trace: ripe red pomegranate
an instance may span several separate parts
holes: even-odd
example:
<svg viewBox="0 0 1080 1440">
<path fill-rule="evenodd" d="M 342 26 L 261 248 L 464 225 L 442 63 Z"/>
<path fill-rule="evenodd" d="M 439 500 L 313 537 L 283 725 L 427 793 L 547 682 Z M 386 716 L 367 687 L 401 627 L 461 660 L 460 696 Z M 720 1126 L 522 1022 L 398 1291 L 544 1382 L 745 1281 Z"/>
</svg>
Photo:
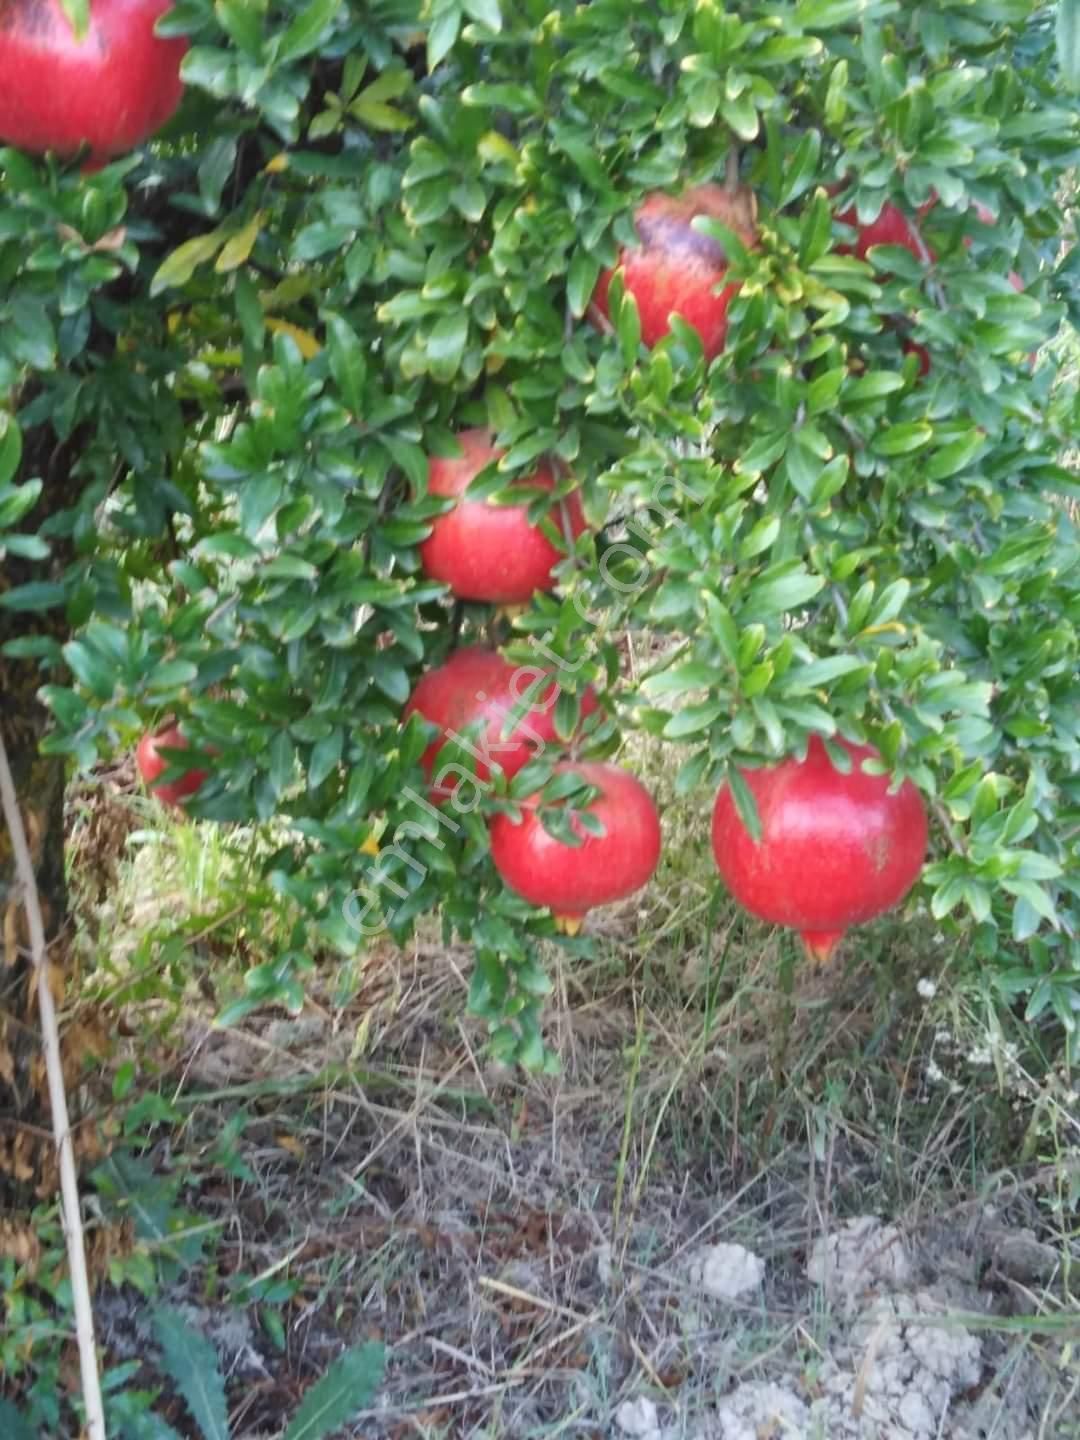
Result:
<svg viewBox="0 0 1080 1440">
<path fill-rule="evenodd" d="M 166 806 L 180 807 L 185 799 L 196 792 L 208 777 L 210 772 L 203 769 L 191 769 L 172 782 L 154 783 L 171 762 L 160 753 L 160 747 L 180 749 L 189 749 L 189 742 L 175 722 L 168 722 L 156 731 L 145 734 L 136 748 L 136 764 L 142 778 L 154 796 Z"/>
<path fill-rule="evenodd" d="M 0 0 L 0 141 L 33 152 L 55 151 L 62 155 L 74 154 L 84 144 L 90 145 L 92 165 L 100 166 L 110 157 L 136 147 L 162 127 L 178 107 L 183 90 L 178 69 L 188 46 L 186 40 L 157 38 L 153 24 L 171 6 L 172 0 L 91 0 L 89 31 L 79 42 L 57 0 Z"/>
<path fill-rule="evenodd" d="M 719 288 L 730 262 L 722 244 L 692 229 L 691 222 L 696 216 L 712 217 L 727 226 L 748 248 L 757 244 L 756 197 L 747 188 L 707 184 L 689 189 L 676 198 L 659 192 L 647 197 L 633 217 L 642 244 L 622 249 L 619 260 L 625 291 L 633 295 L 638 307 L 643 342 L 650 348 L 669 332 L 669 314 L 676 312 L 700 335 L 707 362 L 723 351 L 727 332 L 727 312 L 739 286 L 737 282 Z M 609 320 L 608 294 L 614 268 L 602 273 L 591 301 L 600 315 Z"/>
<path fill-rule="evenodd" d="M 926 346 L 914 340 L 906 339 L 902 342 L 902 352 L 914 354 L 918 357 L 920 377 L 924 377 L 931 371 L 931 364 L 930 353 Z"/>
<path fill-rule="evenodd" d="M 454 459 L 432 458 L 429 462 L 429 488 L 431 495 L 458 498 L 457 506 L 434 521 L 431 535 L 419 546 L 422 565 L 428 576 L 448 584 L 458 598 L 497 604 L 519 604 L 529 601 L 535 591 L 552 588 L 552 569 L 564 556 L 527 517 L 527 504 L 511 507 L 463 497 L 474 476 L 505 452 L 493 445 L 489 429 L 470 429 L 456 435 L 464 454 Z M 563 503 L 570 532 L 576 538 L 586 527 L 578 495 L 573 493 Z M 554 475 L 542 465 L 517 483 L 550 491 L 555 485 Z M 561 522 L 561 508 L 556 506 L 552 517 L 558 529 Z"/>
<path fill-rule="evenodd" d="M 506 814 L 496 815 L 491 826 L 491 852 L 496 868 L 507 885 L 535 905 L 549 907 L 568 929 L 575 929 L 589 909 L 625 898 L 646 884 L 658 864 L 661 845 L 660 823 L 655 806 L 646 788 L 626 770 L 607 762 L 565 761 L 555 767 L 556 772 L 574 772 L 601 793 L 586 809 L 601 820 L 606 833 L 601 837 L 590 834 L 575 820 L 574 829 L 584 840 L 580 846 L 567 845 L 551 836 L 538 818 L 536 794 L 524 802 L 521 822 L 517 824 Z"/>
<path fill-rule="evenodd" d="M 446 662 L 421 676 L 402 714 L 403 722 L 414 712 L 440 727 L 443 736 L 432 741 L 420 761 L 429 781 L 437 769 L 438 757 L 451 734 L 462 735 L 466 727 L 483 719 L 484 725 L 478 737 L 470 742 L 476 762 L 475 775 L 479 782 L 490 781 L 492 766 L 500 767 L 509 779 L 532 758 L 557 739 L 553 719 L 559 688 L 555 678 L 534 697 L 530 707 L 505 740 L 501 738 L 507 718 L 542 673 L 552 673 L 539 666 L 519 666 L 482 647 L 465 647 L 454 652 Z M 450 798 L 460 781 L 461 774 L 438 775 L 429 795 L 438 803 Z M 581 711 L 584 716 L 596 710 L 598 702 L 590 686 L 581 697 Z"/>
<path fill-rule="evenodd" d="M 873 246 L 880 245 L 902 246 L 918 259 L 925 259 L 928 253 L 931 260 L 935 258 L 933 251 L 922 245 L 916 231 L 909 220 L 895 204 L 887 202 L 875 220 L 864 225 L 859 222 L 856 209 L 852 206 L 837 214 L 836 219 L 842 223 L 857 229 L 857 234 L 854 244 L 842 244 L 835 247 L 838 254 L 854 254 L 860 259 L 866 260 L 868 250 Z"/>
<path fill-rule="evenodd" d="M 762 839 L 755 843 L 740 818 L 727 784 L 717 793 L 712 822 L 712 844 L 717 867 L 736 901 L 761 919 L 798 930 L 810 955 L 824 964 L 848 928 L 866 922 L 896 905 L 912 887 L 921 871 L 928 840 L 927 816 L 920 792 L 907 780 L 896 793 L 889 794 L 890 777 L 864 774 L 861 762 L 878 756 L 874 748 L 838 741 L 854 761 L 847 775 L 834 768 L 822 740 L 812 737 L 805 761 L 787 759 L 774 766 L 742 772 L 756 800 L 762 828 Z"/>
</svg>

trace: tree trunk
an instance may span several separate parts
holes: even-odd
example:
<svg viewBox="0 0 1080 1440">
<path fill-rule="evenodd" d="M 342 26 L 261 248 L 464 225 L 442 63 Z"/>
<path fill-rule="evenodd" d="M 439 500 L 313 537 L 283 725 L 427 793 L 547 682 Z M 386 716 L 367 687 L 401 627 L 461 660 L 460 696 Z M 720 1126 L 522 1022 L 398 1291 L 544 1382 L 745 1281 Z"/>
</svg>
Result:
<svg viewBox="0 0 1080 1440">
<path fill-rule="evenodd" d="M 26 947 L 26 917 L 17 891 L 11 837 L 0 819 L 0 1164 L 0 1214 L 22 1211 L 32 1199 L 52 1192 L 56 1183 L 55 1155 L 40 1042 L 37 1004 Z M 70 948 L 64 858 L 64 759 L 40 755 L 39 746 L 50 718 L 36 694 L 45 677 L 36 661 L 5 656 L 0 648 L 0 726 L 31 851 L 49 947 L 50 979 L 58 1004 L 62 998 Z M 58 446 L 52 432 L 40 429 L 24 436 L 24 473 L 42 475 L 45 483 L 41 499 L 26 521 L 26 529 L 37 532 L 48 515 L 73 504 L 80 486 L 71 474 L 72 446 Z M 0 594 L 30 581 L 58 578 L 72 558 L 70 547 L 59 541 L 47 561 L 33 562 L 5 555 L 0 572 Z M 0 647 L 13 638 L 45 633 L 63 642 L 67 625 L 63 611 L 21 612 L 0 606 Z"/>
</svg>

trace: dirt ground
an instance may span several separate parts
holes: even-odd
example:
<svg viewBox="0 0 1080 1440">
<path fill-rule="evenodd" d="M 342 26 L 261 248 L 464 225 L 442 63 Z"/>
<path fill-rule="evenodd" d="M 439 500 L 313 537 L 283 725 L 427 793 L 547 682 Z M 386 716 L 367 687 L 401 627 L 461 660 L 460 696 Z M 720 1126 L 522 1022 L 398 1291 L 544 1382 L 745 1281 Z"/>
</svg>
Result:
<svg viewBox="0 0 1080 1440">
<path fill-rule="evenodd" d="M 977 1189 L 963 1186 L 957 1164 L 970 1150 L 968 1095 L 940 1104 L 914 1150 L 902 1136 L 876 1133 L 872 1109 L 861 1127 L 813 1104 L 802 1076 L 804 1136 L 785 1111 L 760 1150 L 746 1137 L 762 1055 L 752 1025 L 745 1055 L 718 1042 L 693 1048 L 634 1011 L 631 991 L 595 1002 L 570 988 L 554 1037 L 568 1060 L 563 1078 L 535 1082 L 483 1065 L 468 1025 L 437 1023 L 438 1003 L 462 985 L 467 955 L 418 947 L 392 998 L 383 996 L 386 1029 L 365 1035 L 371 1069 L 356 1061 L 354 1028 L 317 1013 L 226 1033 L 191 1024 L 178 1087 L 190 1116 L 180 1151 L 173 1139 L 146 1156 L 160 1174 L 198 1161 L 239 1106 L 247 1114 L 237 1150 L 249 1180 L 209 1172 L 196 1191 L 199 1215 L 221 1224 L 216 1277 L 288 1275 L 298 1282 L 275 1345 L 256 1304 L 206 1296 L 205 1275 L 187 1274 L 167 1294 L 214 1343 L 229 1383 L 234 1440 L 272 1440 L 304 1390 L 349 1342 L 380 1337 L 388 1345 L 388 1374 L 377 1405 L 341 1434 L 366 1440 L 572 1436 L 682 1440 L 1069 1440 L 1080 1435 L 1080 1317 L 1066 1289 L 1080 1250 L 1053 1242 L 1043 1214 L 1055 1175 L 1046 1168 L 984 1176 Z M 115 1361 L 146 1354 L 150 1331 L 143 1303 L 132 1291 L 105 1291 L 98 1299 L 102 1335 Z M 324 1076 L 353 1053 L 352 1075 Z"/>
</svg>

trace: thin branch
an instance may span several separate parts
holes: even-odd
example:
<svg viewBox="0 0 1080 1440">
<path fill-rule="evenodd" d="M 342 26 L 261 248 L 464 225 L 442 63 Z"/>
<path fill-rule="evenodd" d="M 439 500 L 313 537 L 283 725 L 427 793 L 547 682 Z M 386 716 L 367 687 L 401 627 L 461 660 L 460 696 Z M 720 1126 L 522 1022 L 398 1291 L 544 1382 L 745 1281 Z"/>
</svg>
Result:
<svg viewBox="0 0 1080 1440">
<path fill-rule="evenodd" d="M 4 742 L 0 735 L 0 799 L 15 858 L 16 873 L 27 918 L 40 1015 L 55 1144 L 57 1148 L 61 1187 L 63 1225 L 67 1242 L 88 1440 L 106 1440 L 105 1424 L 78 1187 L 63 1074 L 57 1017 L 47 974 L 45 937 L 39 894 Z"/>
</svg>

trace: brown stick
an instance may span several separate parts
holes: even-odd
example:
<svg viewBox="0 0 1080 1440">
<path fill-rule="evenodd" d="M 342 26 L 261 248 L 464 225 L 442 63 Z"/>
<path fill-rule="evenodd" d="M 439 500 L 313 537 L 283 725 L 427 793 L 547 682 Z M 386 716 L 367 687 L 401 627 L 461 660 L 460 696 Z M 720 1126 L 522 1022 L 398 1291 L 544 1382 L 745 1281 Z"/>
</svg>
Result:
<svg viewBox="0 0 1080 1440">
<path fill-rule="evenodd" d="M 17 878 L 28 923 L 32 963 L 37 992 L 53 1126 L 61 1182 L 62 1218 L 68 1252 L 88 1440 L 106 1440 L 106 1434 L 78 1187 L 62 1067 L 59 1032 L 54 1002 L 48 980 L 43 919 L 33 866 L 4 743 L 0 736 L 0 800 L 14 854 Z"/>
</svg>

